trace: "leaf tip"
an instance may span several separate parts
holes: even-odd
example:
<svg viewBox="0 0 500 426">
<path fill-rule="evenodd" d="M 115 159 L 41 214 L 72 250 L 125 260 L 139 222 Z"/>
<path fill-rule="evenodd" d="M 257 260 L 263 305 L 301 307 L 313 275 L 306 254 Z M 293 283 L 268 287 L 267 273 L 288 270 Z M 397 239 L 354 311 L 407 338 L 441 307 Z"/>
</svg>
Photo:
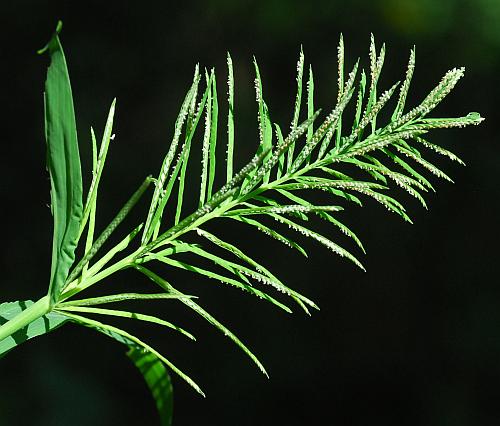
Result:
<svg viewBox="0 0 500 426">
<path fill-rule="evenodd" d="M 55 31 L 52 36 L 48 43 L 43 47 L 41 49 L 37 50 L 37 54 L 41 55 L 45 53 L 46 51 L 51 50 L 52 45 L 54 41 L 62 31 L 63 24 L 61 20 L 58 20 Z"/>
</svg>

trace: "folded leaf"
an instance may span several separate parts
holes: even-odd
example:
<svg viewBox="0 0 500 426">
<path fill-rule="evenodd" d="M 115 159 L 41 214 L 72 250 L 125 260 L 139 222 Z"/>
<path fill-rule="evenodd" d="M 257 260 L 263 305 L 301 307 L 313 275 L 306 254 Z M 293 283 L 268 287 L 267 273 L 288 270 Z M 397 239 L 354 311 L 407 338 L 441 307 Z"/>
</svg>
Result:
<svg viewBox="0 0 500 426">
<path fill-rule="evenodd" d="M 52 261 L 49 293 L 52 304 L 57 301 L 61 290 L 75 257 L 75 250 L 79 236 L 79 228 L 83 210 L 82 195 L 82 178 L 72 94 L 64 53 L 58 35 L 63 25 L 59 22 L 56 32 L 46 47 L 38 52 L 42 53 L 48 51 L 51 59 L 51 63 L 48 69 L 45 87 L 45 126 L 47 149 L 47 167 L 50 175 L 51 187 L 51 206 L 54 223 L 54 229 L 52 251 Z"/>
</svg>

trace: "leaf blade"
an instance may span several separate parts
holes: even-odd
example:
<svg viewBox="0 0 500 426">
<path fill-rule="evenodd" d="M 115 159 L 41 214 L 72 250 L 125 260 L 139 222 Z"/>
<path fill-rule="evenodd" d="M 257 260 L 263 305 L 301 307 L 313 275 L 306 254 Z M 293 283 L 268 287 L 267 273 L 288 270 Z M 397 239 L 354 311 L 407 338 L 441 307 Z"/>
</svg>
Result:
<svg viewBox="0 0 500 426">
<path fill-rule="evenodd" d="M 79 236 L 80 221 L 83 213 L 82 188 L 82 179 L 75 118 L 71 87 L 65 56 L 58 35 L 62 26 L 60 21 L 56 31 L 46 47 L 38 52 L 42 53 L 48 51 L 51 62 L 47 72 L 45 87 L 45 118 L 47 153 L 47 167 L 49 171 L 51 184 L 51 207 L 54 220 L 51 273 L 49 291 L 50 300 L 52 304 L 56 302 L 75 258 L 75 251 Z"/>
</svg>

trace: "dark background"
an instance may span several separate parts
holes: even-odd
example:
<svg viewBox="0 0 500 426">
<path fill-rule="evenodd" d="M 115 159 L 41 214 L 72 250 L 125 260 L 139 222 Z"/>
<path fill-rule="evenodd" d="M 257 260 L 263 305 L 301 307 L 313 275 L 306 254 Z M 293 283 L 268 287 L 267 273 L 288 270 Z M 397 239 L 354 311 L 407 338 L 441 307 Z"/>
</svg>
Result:
<svg viewBox="0 0 500 426">
<path fill-rule="evenodd" d="M 208 396 L 204 400 L 175 376 L 175 425 L 494 425 L 500 422 L 500 290 L 496 279 L 498 228 L 498 150 L 494 131 L 498 116 L 500 48 L 500 4 L 499 0 L 267 1 L 104 2 L 2 1 L 0 7 L 0 52 L 3 107 L 0 156 L 2 213 L 1 300 L 36 298 L 46 292 L 50 263 L 51 225 L 48 175 L 45 170 L 42 93 L 48 59 L 34 53 L 48 40 L 58 18 L 65 22 L 62 37 L 73 85 L 84 174 L 88 185 L 90 165 L 90 124 L 101 134 L 110 101 L 117 96 L 116 139 L 110 150 L 109 163 L 101 185 L 98 226 L 104 226 L 146 174 L 156 174 L 171 137 L 175 118 L 197 60 L 204 67 L 217 67 L 221 108 L 221 142 L 224 134 L 225 54 L 229 49 L 235 63 L 237 164 L 241 165 L 252 155 L 257 143 L 256 108 L 253 91 L 252 54 L 259 59 L 266 97 L 274 120 L 287 129 L 292 114 L 295 91 L 295 66 L 301 43 L 315 71 L 317 104 L 329 110 L 336 96 L 336 47 L 340 31 L 344 34 L 348 67 L 361 55 L 366 68 L 370 32 L 389 47 L 380 87 L 386 88 L 403 77 L 409 49 L 417 44 L 417 64 L 409 104 L 415 105 L 450 67 L 466 65 L 466 76 L 434 114 L 455 117 L 476 110 L 488 119 L 479 127 L 435 132 L 431 140 L 456 152 L 468 165 L 464 168 L 440 158 L 439 163 L 455 180 L 455 186 L 432 178 L 438 193 L 427 195 L 429 212 L 402 193 L 415 224 L 411 226 L 370 201 L 362 208 L 351 206 L 340 217 L 357 231 L 367 248 L 367 257 L 326 224 L 316 223 L 316 228 L 361 255 L 367 274 L 311 242 L 304 242 L 310 253 L 309 260 L 246 228 L 215 224 L 210 228 L 242 246 L 272 268 L 286 283 L 317 301 L 322 310 L 309 318 L 298 310 L 292 316 L 236 291 L 188 274 L 163 271 L 179 288 L 201 296 L 200 303 L 237 333 L 260 357 L 272 377 L 268 381 L 231 342 L 190 312 L 168 301 L 152 310 L 193 332 L 199 339 L 195 344 L 167 331 L 118 322 L 141 335 L 199 381 Z M 158 425 L 152 398 L 120 345 L 90 330 L 69 326 L 20 347 L 0 362 L 0 425 Z M 125 289 L 154 291 L 154 286 L 128 270 L 90 294 L 104 294 Z M 199 171 L 191 167 L 192 180 L 185 212 L 194 207 Z M 145 212 L 138 210 L 130 223 L 131 228 Z M 125 224 L 117 234 L 128 232 Z"/>
</svg>

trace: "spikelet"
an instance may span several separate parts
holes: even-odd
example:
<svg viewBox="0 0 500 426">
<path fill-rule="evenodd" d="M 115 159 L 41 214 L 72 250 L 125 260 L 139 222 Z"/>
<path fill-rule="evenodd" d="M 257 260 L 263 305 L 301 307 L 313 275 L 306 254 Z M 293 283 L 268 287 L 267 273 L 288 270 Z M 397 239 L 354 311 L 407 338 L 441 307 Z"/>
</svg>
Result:
<svg viewBox="0 0 500 426">
<path fill-rule="evenodd" d="M 275 220 L 283 224 L 288 225 L 289 228 L 294 230 L 300 233 L 305 236 L 313 239 L 320 243 L 335 253 L 350 260 L 365 272 L 365 269 L 361 263 L 352 254 L 335 243 L 322 235 L 310 230 L 291 221 L 281 216 L 277 215 L 271 215 Z"/>
<path fill-rule="evenodd" d="M 350 157 L 361 156 L 373 151 L 382 149 L 387 146 L 391 145 L 401 140 L 406 140 L 425 133 L 427 132 L 424 130 L 413 130 L 411 131 L 402 131 L 393 133 L 388 136 L 383 137 L 379 137 L 368 139 L 356 145 L 355 145 L 346 152 L 342 154 L 342 157 Z"/>
<path fill-rule="evenodd" d="M 207 181 L 209 162 L 209 152 L 211 132 L 212 105 L 211 82 L 211 78 L 213 78 L 214 70 L 212 69 L 209 77 L 206 70 L 206 79 L 207 85 L 210 85 L 209 91 L 208 98 L 205 110 L 205 124 L 202 147 L 202 165 L 201 169 L 200 192 L 200 196 L 199 205 L 202 206 L 205 202 Z"/>
<path fill-rule="evenodd" d="M 421 104 L 389 125 L 388 128 L 390 131 L 399 128 L 405 124 L 419 117 L 423 117 L 436 107 L 451 91 L 463 76 L 466 68 L 455 68 L 447 72 L 440 82 L 428 95 Z"/>
<path fill-rule="evenodd" d="M 458 162 L 460 164 L 465 165 L 465 163 L 457 156 L 453 153 L 440 146 L 433 144 L 420 137 L 416 137 L 415 140 L 420 143 L 424 146 L 436 152 L 437 153 L 447 157 L 451 160 L 454 161 Z"/>
<path fill-rule="evenodd" d="M 415 154 L 411 151 L 399 145 L 395 145 L 396 149 L 401 153 L 418 163 L 429 171 L 433 174 L 438 177 L 446 180 L 453 183 L 453 180 L 441 170 L 426 160 L 419 156 Z"/>
<path fill-rule="evenodd" d="M 365 111 L 364 115 L 356 129 L 350 137 L 347 142 L 348 143 L 352 141 L 358 137 L 360 133 L 376 116 L 392 96 L 399 84 L 399 82 L 397 82 L 388 90 L 383 93 L 379 98 L 375 104 L 369 111 Z"/>
<path fill-rule="evenodd" d="M 337 49 L 337 53 L 338 75 L 338 88 L 337 103 L 339 103 L 341 98 L 343 94 L 344 76 L 344 44 L 343 35 L 341 34 L 339 39 L 339 43 Z"/>
<path fill-rule="evenodd" d="M 296 68 L 297 74 L 296 76 L 297 90 L 295 101 L 294 113 L 290 127 L 290 130 L 293 131 L 297 127 L 299 119 L 300 111 L 301 100 L 302 88 L 302 84 L 304 64 L 305 57 L 303 52 L 302 45 L 301 47 L 299 57 Z"/>
<path fill-rule="evenodd" d="M 401 87 L 397 105 L 391 120 L 396 120 L 400 118 L 403 113 L 412 77 L 414 72 L 415 64 L 415 47 L 410 52 L 410 57 L 408 63 L 405 79 Z"/>
</svg>

